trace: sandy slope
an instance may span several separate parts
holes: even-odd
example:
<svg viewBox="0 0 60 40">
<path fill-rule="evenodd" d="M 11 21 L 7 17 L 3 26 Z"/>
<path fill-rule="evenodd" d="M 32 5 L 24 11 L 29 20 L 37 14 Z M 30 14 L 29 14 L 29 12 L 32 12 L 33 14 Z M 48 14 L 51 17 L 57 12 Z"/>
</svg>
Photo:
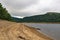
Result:
<svg viewBox="0 0 60 40">
<path fill-rule="evenodd" d="M 32 28 L 20 23 L 11 22 L 7 21 L 0 20 L 0 40 L 54 40 L 50 38 L 37 31 L 36 29 Z"/>
</svg>

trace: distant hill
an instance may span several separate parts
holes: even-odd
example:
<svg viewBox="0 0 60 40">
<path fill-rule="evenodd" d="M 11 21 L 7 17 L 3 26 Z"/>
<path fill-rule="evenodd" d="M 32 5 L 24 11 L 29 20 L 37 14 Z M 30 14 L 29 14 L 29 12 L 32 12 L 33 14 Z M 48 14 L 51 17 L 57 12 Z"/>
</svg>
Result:
<svg viewBox="0 0 60 40">
<path fill-rule="evenodd" d="M 22 18 L 18 18 L 12 17 L 12 20 L 16 22 L 60 22 L 60 13 L 53 12 L 49 12 L 43 15 L 38 15 L 26 17 L 25 16 L 22 20 Z"/>
<path fill-rule="evenodd" d="M 60 22 L 60 13 L 53 12 L 49 12 L 43 15 L 37 15 L 28 17 L 24 17 L 22 20 L 22 18 L 18 18 L 12 17 L 12 20 L 16 22 Z"/>
<path fill-rule="evenodd" d="M 12 21 L 18 22 L 22 22 L 23 19 L 21 18 L 11 17 Z"/>
<path fill-rule="evenodd" d="M 53 12 L 49 12 L 43 15 L 37 15 L 28 17 L 24 17 L 23 20 L 25 22 L 60 22 L 60 13 Z"/>
</svg>

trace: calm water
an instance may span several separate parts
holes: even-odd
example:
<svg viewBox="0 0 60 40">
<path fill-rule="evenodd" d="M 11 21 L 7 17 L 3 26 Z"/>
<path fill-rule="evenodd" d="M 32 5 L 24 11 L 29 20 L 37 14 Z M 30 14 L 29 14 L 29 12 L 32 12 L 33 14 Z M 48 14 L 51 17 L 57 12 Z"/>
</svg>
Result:
<svg viewBox="0 0 60 40">
<path fill-rule="evenodd" d="M 40 28 L 42 32 L 48 35 L 49 36 L 50 36 L 56 40 L 60 40 L 60 24 L 49 24 L 37 23 L 24 23 L 25 25 L 33 27 Z"/>
</svg>

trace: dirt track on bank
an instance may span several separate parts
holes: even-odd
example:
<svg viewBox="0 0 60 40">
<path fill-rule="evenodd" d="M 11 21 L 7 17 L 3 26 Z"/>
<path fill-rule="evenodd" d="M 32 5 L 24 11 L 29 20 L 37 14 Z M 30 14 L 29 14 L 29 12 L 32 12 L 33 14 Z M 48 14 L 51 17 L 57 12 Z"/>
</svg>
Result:
<svg viewBox="0 0 60 40">
<path fill-rule="evenodd" d="M 0 40 L 54 40 L 50 38 L 43 34 L 39 32 L 35 29 L 31 27 L 29 27 L 23 24 L 19 23 L 6 21 L 4 20 L 0 20 Z"/>
</svg>

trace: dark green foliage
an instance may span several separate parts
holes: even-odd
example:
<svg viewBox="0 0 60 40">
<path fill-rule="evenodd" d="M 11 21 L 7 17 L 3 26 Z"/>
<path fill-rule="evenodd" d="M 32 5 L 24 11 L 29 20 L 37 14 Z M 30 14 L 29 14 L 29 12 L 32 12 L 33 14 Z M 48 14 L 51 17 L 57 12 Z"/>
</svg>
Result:
<svg viewBox="0 0 60 40">
<path fill-rule="evenodd" d="M 11 20 L 11 16 L 10 15 L 6 9 L 7 8 L 3 8 L 0 2 L 0 19 L 9 20 Z"/>
<path fill-rule="evenodd" d="M 23 20 L 24 19 L 12 17 L 12 21 L 17 22 L 22 22 Z"/>
<path fill-rule="evenodd" d="M 24 19 L 18 18 L 16 18 L 12 17 L 13 21 L 18 22 L 60 22 L 60 13 L 53 12 L 49 12 L 43 15 L 38 15 L 27 17 L 22 18 Z"/>
<path fill-rule="evenodd" d="M 38 15 L 29 17 L 25 17 L 23 20 L 25 21 L 23 22 L 60 22 L 60 13 L 53 12 L 49 12 L 43 15 Z"/>
</svg>

